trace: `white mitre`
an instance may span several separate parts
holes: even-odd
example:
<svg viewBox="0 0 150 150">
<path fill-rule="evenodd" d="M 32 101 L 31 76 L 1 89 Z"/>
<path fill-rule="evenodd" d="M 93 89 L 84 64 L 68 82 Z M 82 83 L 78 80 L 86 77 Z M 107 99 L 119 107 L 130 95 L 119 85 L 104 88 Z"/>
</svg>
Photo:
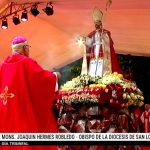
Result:
<svg viewBox="0 0 150 150">
<path fill-rule="evenodd" d="M 96 6 L 93 10 L 93 15 L 92 13 L 93 17 L 93 21 L 95 22 L 98 21 L 102 21 L 103 16 L 103 12 L 98 8 Z"/>
</svg>

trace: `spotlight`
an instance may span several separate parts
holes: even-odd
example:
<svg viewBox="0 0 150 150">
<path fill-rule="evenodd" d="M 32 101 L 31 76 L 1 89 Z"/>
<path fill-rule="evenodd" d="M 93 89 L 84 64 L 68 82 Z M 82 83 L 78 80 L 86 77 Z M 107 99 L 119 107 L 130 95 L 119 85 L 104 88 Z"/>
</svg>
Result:
<svg viewBox="0 0 150 150">
<path fill-rule="evenodd" d="M 13 16 L 13 23 L 16 25 L 20 24 L 20 20 L 18 15 L 17 14 Z"/>
<path fill-rule="evenodd" d="M 39 12 L 37 8 L 37 4 L 36 4 L 32 6 L 30 12 L 31 10 L 32 15 L 36 17 L 40 12 Z"/>
<path fill-rule="evenodd" d="M 53 15 L 54 12 L 53 7 L 51 3 L 47 3 L 47 5 L 45 9 L 42 10 L 48 15 L 48 16 Z M 51 6 L 48 6 L 49 5 Z"/>
<path fill-rule="evenodd" d="M 28 18 L 27 11 L 25 9 L 22 13 L 21 18 L 22 21 L 24 22 L 28 20 Z"/>
<path fill-rule="evenodd" d="M 6 18 L 4 18 L 3 20 L 2 18 L 2 23 L 1 28 L 3 29 L 7 29 L 8 27 L 8 23 Z"/>
</svg>

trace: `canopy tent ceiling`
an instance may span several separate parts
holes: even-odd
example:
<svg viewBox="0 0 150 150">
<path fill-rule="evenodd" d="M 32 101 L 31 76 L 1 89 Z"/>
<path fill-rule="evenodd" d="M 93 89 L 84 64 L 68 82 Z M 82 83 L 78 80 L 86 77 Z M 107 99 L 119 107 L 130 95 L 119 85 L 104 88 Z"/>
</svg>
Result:
<svg viewBox="0 0 150 150">
<path fill-rule="evenodd" d="M 36 17 L 32 16 L 29 12 L 29 20 L 20 24 L 16 26 L 12 23 L 12 16 L 8 17 L 9 28 L 5 30 L 0 29 L 0 61 L 4 59 L 7 55 L 11 53 L 11 41 L 14 36 L 19 35 L 25 36 L 29 41 L 30 46 L 31 44 L 31 57 L 37 60 L 38 64 L 39 63 L 47 69 L 58 68 L 73 61 L 82 57 L 83 49 L 76 44 L 76 40 L 79 35 L 86 35 L 94 29 L 94 25 L 92 19 L 92 9 L 96 6 L 105 11 L 106 0 L 52 0 L 53 5 L 54 9 L 54 16 L 48 16 L 42 12 Z M 107 30 L 111 31 L 112 38 L 114 42 L 114 46 L 117 53 L 121 53 L 135 55 L 150 56 L 150 0 L 112 0 L 112 4 L 104 16 L 104 26 Z M 26 2 L 26 0 L 0 0 L 0 10 L 3 10 L 6 5 L 11 2 L 22 3 Z M 28 0 L 28 2 L 37 2 L 37 0 Z M 40 7 L 44 9 L 44 5 Z M 40 0 L 44 2 L 46 0 Z"/>
</svg>

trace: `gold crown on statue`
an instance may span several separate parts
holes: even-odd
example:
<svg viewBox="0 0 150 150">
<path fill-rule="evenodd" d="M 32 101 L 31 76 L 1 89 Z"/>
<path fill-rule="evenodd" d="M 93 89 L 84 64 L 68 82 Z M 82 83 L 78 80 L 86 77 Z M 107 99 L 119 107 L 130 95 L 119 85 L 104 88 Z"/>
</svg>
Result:
<svg viewBox="0 0 150 150">
<path fill-rule="evenodd" d="M 95 7 L 93 10 L 93 18 L 94 22 L 98 21 L 102 21 L 103 13 L 99 8 Z"/>
</svg>

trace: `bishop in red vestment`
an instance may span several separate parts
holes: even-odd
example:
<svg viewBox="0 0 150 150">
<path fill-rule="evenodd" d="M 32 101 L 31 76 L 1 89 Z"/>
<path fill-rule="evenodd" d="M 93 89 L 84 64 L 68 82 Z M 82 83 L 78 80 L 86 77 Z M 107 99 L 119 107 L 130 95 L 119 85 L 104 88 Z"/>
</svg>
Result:
<svg viewBox="0 0 150 150">
<path fill-rule="evenodd" d="M 109 73 L 116 72 L 120 73 L 122 72 L 120 68 L 119 63 L 117 59 L 113 45 L 113 40 L 112 40 L 110 32 L 102 27 L 102 20 L 103 14 L 100 9 L 96 8 L 94 8 L 93 11 L 93 18 L 95 26 L 95 30 L 90 33 L 89 34 L 86 38 L 86 47 L 88 55 L 87 56 L 87 60 L 89 64 L 89 74 L 92 76 L 102 76 Z"/>
<path fill-rule="evenodd" d="M 12 45 L 13 54 L 7 57 L 2 64 L 0 68 L 0 121 L 1 119 L 0 126 L 0 132 L 25 132 L 29 133 L 38 132 L 43 132 L 47 133 L 52 132 L 57 132 L 57 124 L 54 116 L 52 112 L 52 101 L 54 97 L 55 91 L 55 87 L 57 82 L 57 78 L 55 74 L 47 70 L 42 69 L 37 63 L 37 62 L 32 59 L 28 57 L 29 51 L 29 46 L 26 39 L 20 36 L 14 38 Z M 45 150 L 47 148 L 37 147 L 32 147 L 28 146 L 26 147 L 16 147 L 13 149 L 36 149 L 40 148 Z M 48 148 L 51 150 L 55 150 L 56 146 Z M 4 150 L 11 147 L 3 147 Z"/>
<path fill-rule="evenodd" d="M 98 32 L 101 34 L 101 32 L 103 32 L 102 34 L 105 35 L 107 35 L 109 42 L 110 56 L 110 60 L 111 64 L 108 64 L 111 66 L 111 70 L 112 72 L 116 72 L 120 73 L 122 72 L 120 67 L 119 64 L 119 60 L 118 62 L 117 58 L 114 48 L 113 43 L 114 45 L 112 38 L 111 39 L 111 35 L 110 31 L 109 31 L 105 29 L 103 29 L 103 31 L 101 29 L 97 29 L 95 30 L 90 33 L 89 33 L 88 37 L 90 38 L 94 41 L 91 42 L 94 42 L 95 39 L 92 39 L 93 37 L 97 31 Z M 101 46 L 99 57 L 103 57 L 104 54 L 100 54 L 105 52 L 104 51 L 104 50 Z M 90 49 L 90 53 L 94 53 L 91 51 L 94 49 Z M 93 48 L 92 46 L 91 44 L 91 48 Z"/>
</svg>

